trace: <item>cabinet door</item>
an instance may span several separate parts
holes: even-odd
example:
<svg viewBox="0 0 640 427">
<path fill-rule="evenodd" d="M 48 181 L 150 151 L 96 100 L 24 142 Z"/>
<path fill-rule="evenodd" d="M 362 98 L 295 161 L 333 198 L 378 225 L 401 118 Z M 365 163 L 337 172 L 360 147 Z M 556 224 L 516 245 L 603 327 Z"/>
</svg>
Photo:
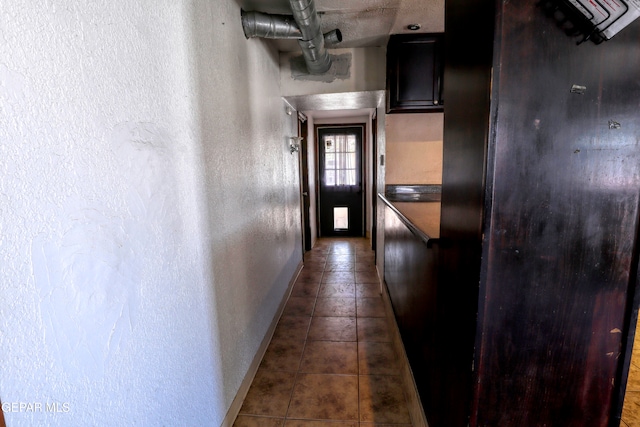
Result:
<svg viewBox="0 0 640 427">
<path fill-rule="evenodd" d="M 401 35 L 391 36 L 387 49 L 387 84 L 388 96 L 387 113 L 431 112 L 442 111 L 441 87 L 442 83 L 442 34 Z"/>
</svg>

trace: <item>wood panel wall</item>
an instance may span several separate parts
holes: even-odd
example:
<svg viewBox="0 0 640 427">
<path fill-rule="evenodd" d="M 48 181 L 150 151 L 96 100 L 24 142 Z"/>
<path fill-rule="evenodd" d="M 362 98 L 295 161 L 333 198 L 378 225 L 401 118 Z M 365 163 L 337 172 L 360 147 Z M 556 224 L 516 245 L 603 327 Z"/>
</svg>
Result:
<svg viewBox="0 0 640 427">
<path fill-rule="evenodd" d="M 388 205 L 385 209 L 385 243 L 384 247 L 385 265 L 385 280 L 397 323 L 414 378 L 430 426 L 438 426 L 438 420 L 444 416 L 443 410 L 448 409 L 448 404 L 442 393 L 440 373 L 441 369 L 437 354 L 440 348 L 436 340 L 438 326 L 437 317 L 437 269 L 438 249 L 437 245 L 428 245 L 421 236 L 417 235 Z"/>
<path fill-rule="evenodd" d="M 487 213 L 476 362 L 475 403 L 471 426 L 616 426 L 619 408 L 615 391 L 621 386 L 625 344 L 636 283 L 638 224 L 640 196 L 640 28 L 638 21 L 603 45 L 585 44 L 578 45 L 543 15 L 534 2 L 521 0 L 501 3 L 496 36 L 487 194 L 490 209 Z M 572 85 L 586 86 L 584 94 L 572 93 Z"/>
<path fill-rule="evenodd" d="M 467 427 L 472 403 L 473 375 L 473 362 L 481 262 L 486 160 L 490 120 L 490 106 L 495 10 L 494 3 L 478 0 L 446 0 L 445 5 L 445 47 L 444 100 L 443 174 L 440 242 L 439 246 L 438 327 L 436 341 L 438 345 L 439 385 L 442 402 L 429 420 L 431 427 Z"/>
<path fill-rule="evenodd" d="M 444 100 L 445 110 L 441 229 L 433 252 L 411 241 L 410 234 L 388 213 L 387 281 L 399 284 L 389 288 L 409 353 L 429 424 L 433 427 L 618 426 L 630 354 L 629 337 L 633 337 L 640 298 L 637 292 L 640 226 L 640 20 L 599 46 L 588 42 L 578 45 L 538 8 L 535 2 L 513 0 L 488 4 L 479 0 L 446 0 Z M 571 90 L 574 85 L 586 87 L 582 94 Z"/>
</svg>

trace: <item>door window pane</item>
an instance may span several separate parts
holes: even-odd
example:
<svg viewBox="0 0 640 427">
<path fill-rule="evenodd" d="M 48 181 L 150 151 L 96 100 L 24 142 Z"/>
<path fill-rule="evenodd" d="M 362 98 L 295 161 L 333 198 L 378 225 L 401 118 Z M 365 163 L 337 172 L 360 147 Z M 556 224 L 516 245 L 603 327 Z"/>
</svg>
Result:
<svg viewBox="0 0 640 427">
<path fill-rule="evenodd" d="M 356 158 L 356 154 L 354 153 L 347 153 L 346 155 L 345 153 L 346 163 L 344 167 L 344 168 L 349 169 L 355 168 Z"/>
<path fill-rule="evenodd" d="M 325 169 L 330 169 L 332 170 L 336 168 L 336 164 L 335 159 L 336 154 L 332 153 L 327 153 L 325 156 Z"/>
<path fill-rule="evenodd" d="M 336 185 L 352 186 L 355 185 L 355 169 L 342 169 L 340 170 L 336 170 Z"/>
<path fill-rule="evenodd" d="M 349 226 L 348 217 L 348 207 L 334 207 L 334 230 L 348 230 Z"/>
<path fill-rule="evenodd" d="M 348 169 L 350 170 L 345 170 L 346 174 L 346 185 L 356 185 L 356 173 L 355 169 Z"/>
<path fill-rule="evenodd" d="M 357 185 L 356 178 L 356 155 L 357 141 L 355 133 L 347 135 L 327 135 L 323 136 L 325 152 L 324 166 L 325 170 L 325 185 L 330 186 L 353 186 Z"/>
<path fill-rule="evenodd" d="M 325 138 L 325 152 L 335 152 L 335 146 L 332 137 L 329 139 Z"/>
<path fill-rule="evenodd" d="M 348 145 L 347 150 L 350 152 L 355 152 L 356 150 L 356 140 L 355 135 L 348 135 Z"/>
<path fill-rule="evenodd" d="M 336 184 L 335 174 L 335 170 L 325 170 L 325 185 L 328 186 L 335 186 Z"/>
</svg>

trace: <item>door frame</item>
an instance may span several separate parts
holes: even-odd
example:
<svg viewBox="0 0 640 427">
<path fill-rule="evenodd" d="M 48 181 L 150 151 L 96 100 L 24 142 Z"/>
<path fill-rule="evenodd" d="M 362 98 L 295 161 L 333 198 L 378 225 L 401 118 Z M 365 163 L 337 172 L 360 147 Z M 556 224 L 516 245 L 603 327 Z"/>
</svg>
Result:
<svg viewBox="0 0 640 427">
<path fill-rule="evenodd" d="M 356 127 L 361 128 L 362 132 L 361 151 L 361 175 L 362 197 L 362 237 L 366 237 L 367 224 L 366 220 L 367 214 L 367 205 L 366 201 L 367 189 L 369 184 L 367 180 L 367 136 L 367 123 L 360 122 L 356 123 L 317 124 L 314 124 L 315 166 L 316 181 L 315 185 L 316 195 L 316 223 L 317 237 L 321 237 L 321 212 L 320 183 L 321 179 L 320 174 L 320 146 L 319 129 L 331 129 L 352 128 Z"/>
<path fill-rule="evenodd" d="M 312 242 L 310 218 L 309 179 L 308 154 L 308 118 L 303 114 L 298 112 L 298 136 L 302 138 L 300 141 L 299 156 L 300 194 L 301 205 L 302 237 L 303 254 L 312 249 Z"/>
<path fill-rule="evenodd" d="M 371 127 L 371 138 L 372 146 L 370 155 L 371 159 L 372 171 L 371 194 L 371 198 L 370 202 L 371 206 L 371 216 L 372 220 L 371 227 L 371 248 L 374 252 L 374 257 L 377 257 L 377 196 L 378 188 L 377 190 L 378 170 L 378 156 L 377 151 L 378 147 L 377 140 L 377 125 L 378 119 L 377 114 L 377 110 L 374 109 L 373 113 L 370 119 Z"/>
</svg>

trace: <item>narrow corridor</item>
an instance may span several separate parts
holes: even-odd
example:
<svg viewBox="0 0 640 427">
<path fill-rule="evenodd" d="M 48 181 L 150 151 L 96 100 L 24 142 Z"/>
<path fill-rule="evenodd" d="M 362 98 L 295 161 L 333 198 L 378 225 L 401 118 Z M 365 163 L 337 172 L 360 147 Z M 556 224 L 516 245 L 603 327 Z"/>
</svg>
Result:
<svg viewBox="0 0 640 427">
<path fill-rule="evenodd" d="M 313 250 L 305 254 L 305 266 L 294 286 L 276 330 L 235 422 L 234 427 L 353 427 L 412 426 L 400 373 L 400 362 L 392 343 L 392 333 L 387 320 L 374 263 L 374 255 L 368 239 L 319 239 Z"/>
</svg>

